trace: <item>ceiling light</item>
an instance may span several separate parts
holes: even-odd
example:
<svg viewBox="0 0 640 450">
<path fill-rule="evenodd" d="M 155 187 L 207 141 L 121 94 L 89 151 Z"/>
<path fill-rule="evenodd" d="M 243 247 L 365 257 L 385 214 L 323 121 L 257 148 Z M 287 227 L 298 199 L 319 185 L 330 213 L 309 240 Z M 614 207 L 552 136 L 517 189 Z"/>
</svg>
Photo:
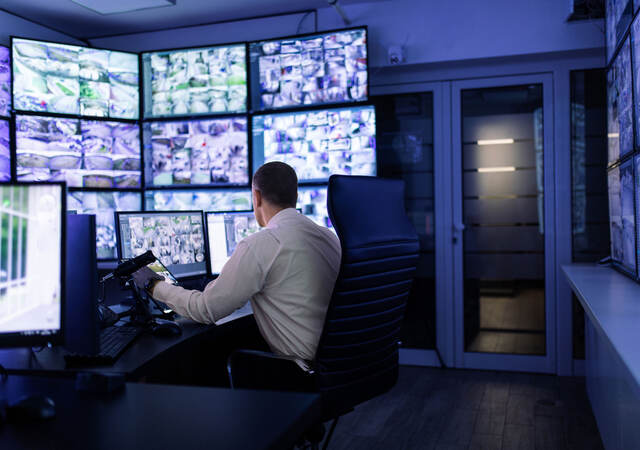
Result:
<svg viewBox="0 0 640 450">
<path fill-rule="evenodd" d="M 91 10 L 99 14 L 106 15 L 132 12 L 141 10 L 171 6 L 175 6 L 176 0 L 99 0 L 71 0 L 72 2 Z"/>
<path fill-rule="evenodd" d="M 477 145 L 488 145 L 507 144 L 512 144 L 515 142 L 514 139 L 492 139 L 490 140 L 479 140 L 477 141 Z"/>
<path fill-rule="evenodd" d="M 608 133 L 607 137 L 610 138 L 619 138 L 619 133 Z"/>
<path fill-rule="evenodd" d="M 481 173 L 486 173 L 505 172 L 512 172 L 516 170 L 516 168 L 512 166 L 505 166 L 503 167 L 488 167 L 478 168 L 477 171 Z"/>
</svg>

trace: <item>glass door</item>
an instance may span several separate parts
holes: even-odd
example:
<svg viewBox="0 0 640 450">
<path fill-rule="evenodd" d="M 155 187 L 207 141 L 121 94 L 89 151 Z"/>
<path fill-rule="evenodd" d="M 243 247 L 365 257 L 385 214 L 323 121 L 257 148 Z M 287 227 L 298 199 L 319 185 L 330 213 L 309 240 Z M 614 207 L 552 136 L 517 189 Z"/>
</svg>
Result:
<svg viewBox="0 0 640 450">
<path fill-rule="evenodd" d="M 455 365 L 459 367 L 548 372 L 555 371 L 555 331 L 554 254 L 553 231 L 553 165 L 551 93 L 552 85 L 551 74 L 452 82 L 452 180 L 453 212 L 452 216 L 454 283 Z"/>
</svg>

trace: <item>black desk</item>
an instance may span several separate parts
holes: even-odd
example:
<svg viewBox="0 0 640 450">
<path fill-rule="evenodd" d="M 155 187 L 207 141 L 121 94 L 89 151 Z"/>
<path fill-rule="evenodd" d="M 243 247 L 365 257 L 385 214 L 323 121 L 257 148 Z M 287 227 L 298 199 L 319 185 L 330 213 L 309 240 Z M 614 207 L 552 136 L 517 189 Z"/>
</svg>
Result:
<svg viewBox="0 0 640 450">
<path fill-rule="evenodd" d="M 105 372 L 123 374 L 129 381 L 135 381 L 146 375 L 157 373 L 166 368 L 174 365 L 181 355 L 186 355 L 190 347 L 194 347 L 199 342 L 206 340 L 224 339 L 225 334 L 235 327 L 241 327 L 254 320 L 251 314 L 251 310 L 245 307 L 219 322 L 217 325 L 202 325 L 181 317 L 177 321 L 184 327 L 181 336 L 167 337 L 162 337 L 145 334 L 136 339 L 132 345 L 124 351 L 113 366 L 98 366 L 74 368 L 67 368 L 64 359 L 64 350 L 60 348 L 46 348 L 35 354 L 29 349 L 20 349 L 0 350 L 0 365 L 4 366 L 9 373 L 23 375 L 37 375 L 67 377 L 74 377 L 77 372 Z"/>
<path fill-rule="evenodd" d="M 17 376 L 13 375 L 5 384 L 0 383 L 0 396 L 13 402 L 25 394 L 42 393 L 52 398 L 56 404 L 57 417 L 51 421 L 26 424 L 0 424 L 0 449 L 56 450 L 69 449 L 112 449 L 131 450 L 152 449 L 241 449 L 290 448 L 304 431 L 320 418 L 319 396 L 315 394 L 260 391 L 128 383 L 123 391 L 111 395 L 82 393 L 75 392 L 73 380 Z"/>
</svg>

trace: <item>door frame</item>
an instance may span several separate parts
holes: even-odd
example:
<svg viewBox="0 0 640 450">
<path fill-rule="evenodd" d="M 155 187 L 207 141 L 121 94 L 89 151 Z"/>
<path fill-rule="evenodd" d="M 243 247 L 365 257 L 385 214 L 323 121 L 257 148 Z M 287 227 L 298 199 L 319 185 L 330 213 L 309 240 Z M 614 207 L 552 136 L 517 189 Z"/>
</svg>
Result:
<svg viewBox="0 0 640 450">
<path fill-rule="evenodd" d="M 452 82 L 450 98 L 451 109 L 450 164 L 449 170 L 451 183 L 451 214 L 448 228 L 453 237 L 449 241 L 452 247 L 452 263 L 449 267 L 453 277 L 451 288 L 453 302 L 453 340 L 454 366 L 460 368 L 556 373 L 556 265 L 555 242 L 555 175 L 553 77 L 552 72 L 526 75 L 470 79 Z M 464 297 L 464 258 L 462 232 L 458 225 L 463 224 L 462 173 L 462 127 L 461 90 L 524 85 L 528 84 L 542 84 L 543 88 L 544 197 L 545 299 L 545 322 L 546 352 L 545 356 L 465 352 L 464 347 L 464 328 L 463 319 Z"/>
<path fill-rule="evenodd" d="M 436 308 L 434 326 L 436 330 L 436 346 L 446 366 L 451 367 L 454 361 L 453 334 L 453 310 L 450 306 L 450 287 L 452 283 L 453 275 L 449 269 L 452 265 L 450 248 L 451 236 L 448 213 L 451 202 L 450 183 L 446 182 L 450 172 L 450 130 L 451 106 L 450 89 L 451 81 L 437 81 L 435 82 L 414 83 L 402 86 L 372 86 L 371 95 L 387 95 L 431 92 L 433 96 L 433 113 L 434 159 L 433 163 L 434 179 L 435 264 L 435 284 Z M 432 349 L 423 349 L 401 348 L 399 354 L 400 363 L 408 365 L 439 366 L 440 364 L 436 351 Z"/>
</svg>

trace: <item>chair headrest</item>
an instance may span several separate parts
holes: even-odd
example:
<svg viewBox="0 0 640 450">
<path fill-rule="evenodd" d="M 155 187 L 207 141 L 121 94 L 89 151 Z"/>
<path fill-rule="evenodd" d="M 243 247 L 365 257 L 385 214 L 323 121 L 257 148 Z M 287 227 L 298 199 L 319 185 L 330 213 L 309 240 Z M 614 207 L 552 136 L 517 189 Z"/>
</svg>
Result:
<svg viewBox="0 0 640 450">
<path fill-rule="evenodd" d="M 327 205 L 330 219 L 340 239 L 343 248 L 356 248 L 368 245 L 389 242 L 399 242 L 417 239 L 416 231 L 406 215 L 404 201 L 404 184 L 403 180 L 386 179 L 377 177 L 334 175 L 329 180 Z"/>
</svg>

